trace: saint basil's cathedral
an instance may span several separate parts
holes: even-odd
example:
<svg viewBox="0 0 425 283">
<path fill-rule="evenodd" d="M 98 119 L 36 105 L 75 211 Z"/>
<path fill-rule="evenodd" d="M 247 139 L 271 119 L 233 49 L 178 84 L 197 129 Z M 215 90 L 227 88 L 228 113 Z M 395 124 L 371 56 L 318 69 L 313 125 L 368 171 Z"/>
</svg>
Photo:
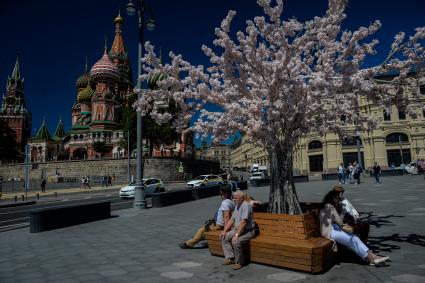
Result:
<svg viewBox="0 0 425 283">
<path fill-rule="evenodd" d="M 134 87 L 130 62 L 125 47 L 122 35 L 123 18 L 119 14 L 115 19 L 115 37 L 109 53 L 105 44 L 103 56 L 89 70 L 86 62 L 85 72 L 76 80 L 76 89 L 77 95 L 76 100 L 72 107 L 72 129 L 66 134 L 61 118 L 52 137 L 49 132 L 43 119 L 43 121 L 35 136 L 27 141 L 30 146 L 32 162 L 43 162 L 61 159 L 60 155 L 65 153 L 66 159 L 96 159 L 98 155 L 95 150 L 94 142 L 104 142 L 104 152 L 102 156 L 108 158 L 118 158 L 127 156 L 127 150 L 119 146 L 120 140 L 124 140 L 124 134 L 120 121 L 123 108 Z M 171 145 L 155 145 L 152 156 L 168 156 L 191 157 L 194 152 L 193 134 L 178 134 L 178 139 Z M 19 66 L 17 61 L 18 71 L 13 70 L 12 79 L 18 83 L 20 82 Z M 159 80 L 161 77 L 156 76 L 149 79 L 149 87 L 155 87 L 155 79 Z M 24 133 L 29 133 L 30 125 L 24 125 Z M 148 152 L 145 139 L 143 152 Z"/>
</svg>

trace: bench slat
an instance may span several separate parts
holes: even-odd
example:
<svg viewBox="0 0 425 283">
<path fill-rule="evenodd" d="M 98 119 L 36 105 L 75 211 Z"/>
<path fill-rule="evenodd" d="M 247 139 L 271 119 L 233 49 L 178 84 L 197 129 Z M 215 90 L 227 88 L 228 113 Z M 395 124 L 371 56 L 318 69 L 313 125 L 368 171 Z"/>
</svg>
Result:
<svg viewBox="0 0 425 283">
<path fill-rule="evenodd" d="M 257 255 L 252 255 L 251 258 L 252 261 L 271 265 L 276 266 L 294 269 L 304 271 L 311 272 L 311 266 L 307 265 L 298 264 L 290 262 L 283 262 L 279 260 L 275 260 L 268 257 L 261 257 Z"/>
</svg>

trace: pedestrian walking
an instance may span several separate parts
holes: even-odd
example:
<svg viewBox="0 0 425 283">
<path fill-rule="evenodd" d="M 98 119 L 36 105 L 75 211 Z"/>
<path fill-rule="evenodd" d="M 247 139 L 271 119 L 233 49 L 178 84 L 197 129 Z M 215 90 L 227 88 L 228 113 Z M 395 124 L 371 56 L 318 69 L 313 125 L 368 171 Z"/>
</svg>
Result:
<svg viewBox="0 0 425 283">
<path fill-rule="evenodd" d="M 84 175 L 81 180 L 81 186 L 84 190 L 86 187 L 86 180 Z"/>
<path fill-rule="evenodd" d="M 91 190 L 90 184 L 90 180 L 88 176 L 85 178 L 85 183 L 89 190 L 90 188 Z"/>
<path fill-rule="evenodd" d="M 343 184 L 345 184 L 345 169 L 342 162 L 341 164 L 340 162 L 340 164 L 337 169 L 339 182 Z"/>
<path fill-rule="evenodd" d="M 349 183 L 352 184 L 353 184 L 353 179 L 354 169 L 352 163 L 350 162 L 348 166 L 349 178 Z"/>
<path fill-rule="evenodd" d="M 2 192 L 2 188 L 3 180 L 3 176 L 0 175 L 0 195 Z"/>
<path fill-rule="evenodd" d="M 43 177 L 41 184 L 41 190 L 44 194 L 46 191 L 46 181 Z"/>
<path fill-rule="evenodd" d="M 380 179 L 381 169 L 379 165 L 375 161 L 372 171 L 373 169 L 373 175 L 374 173 L 375 180 L 377 184 L 381 184 Z"/>
<path fill-rule="evenodd" d="M 107 178 L 108 186 L 112 186 L 112 178 L 109 174 Z"/>
<path fill-rule="evenodd" d="M 400 165 L 400 170 L 401 168 L 402 172 L 403 175 L 406 174 L 406 166 L 404 162 L 403 161 Z"/>
</svg>

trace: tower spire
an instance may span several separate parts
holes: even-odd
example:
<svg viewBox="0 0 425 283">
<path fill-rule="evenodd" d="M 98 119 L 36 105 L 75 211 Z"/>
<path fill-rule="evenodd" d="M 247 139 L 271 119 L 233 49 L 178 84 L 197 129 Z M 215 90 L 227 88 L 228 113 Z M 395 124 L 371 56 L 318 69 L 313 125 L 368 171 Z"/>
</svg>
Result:
<svg viewBox="0 0 425 283">
<path fill-rule="evenodd" d="M 120 11 L 119 11 L 117 16 L 114 21 L 115 25 L 115 36 L 111 49 L 114 55 L 124 54 L 125 53 L 125 49 L 123 40 L 122 35 L 122 31 L 123 19 L 120 14 Z"/>
<path fill-rule="evenodd" d="M 15 65 L 12 73 L 11 78 L 15 80 L 19 80 L 21 77 L 20 72 L 19 59 L 19 55 L 17 55 Z"/>
</svg>

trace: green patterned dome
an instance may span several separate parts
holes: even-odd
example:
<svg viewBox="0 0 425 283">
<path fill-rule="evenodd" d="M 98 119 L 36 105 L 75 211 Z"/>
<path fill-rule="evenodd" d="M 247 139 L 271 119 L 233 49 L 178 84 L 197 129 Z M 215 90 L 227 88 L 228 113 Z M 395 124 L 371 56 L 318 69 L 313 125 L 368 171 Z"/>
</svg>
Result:
<svg viewBox="0 0 425 283">
<path fill-rule="evenodd" d="M 76 85 L 77 89 L 81 89 L 85 87 L 87 84 L 90 78 L 90 75 L 88 71 L 86 70 L 76 81 Z"/>
<path fill-rule="evenodd" d="M 88 80 L 86 88 L 82 90 L 78 93 L 77 100 L 77 101 L 81 103 L 82 102 L 90 102 L 92 97 L 94 93 L 94 90 L 91 88 L 90 83 Z"/>
<path fill-rule="evenodd" d="M 167 76 L 167 75 L 162 73 L 158 73 L 156 74 L 150 75 L 147 81 L 148 86 L 150 89 L 154 89 L 158 87 L 157 82 L 158 82 L 168 77 Z"/>
</svg>

